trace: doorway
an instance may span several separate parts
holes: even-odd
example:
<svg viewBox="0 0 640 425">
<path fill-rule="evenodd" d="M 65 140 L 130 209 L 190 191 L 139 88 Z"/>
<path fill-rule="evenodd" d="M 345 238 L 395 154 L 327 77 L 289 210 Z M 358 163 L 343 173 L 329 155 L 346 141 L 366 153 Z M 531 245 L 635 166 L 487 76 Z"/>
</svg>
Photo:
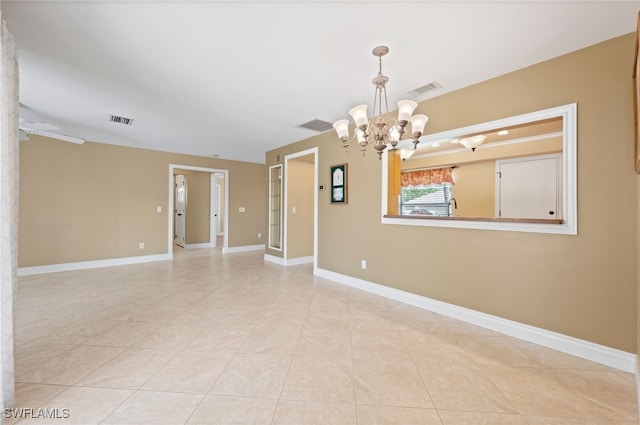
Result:
<svg viewBox="0 0 640 425">
<path fill-rule="evenodd" d="M 292 265 L 308 263 L 314 263 L 314 270 L 317 266 L 317 231 L 318 181 L 318 149 L 315 148 L 284 156 L 284 167 L 283 234 L 284 247 L 283 258 L 284 265 Z"/>
<path fill-rule="evenodd" d="M 168 229 L 168 254 L 172 256 L 175 236 L 176 245 L 185 249 L 204 248 L 214 248 L 221 245 L 223 249 L 228 247 L 228 224 L 226 218 L 228 214 L 228 170 L 170 164 L 169 169 L 169 195 L 168 210 L 174 213 L 169 214 Z M 179 187 L 184 180 L 184 190 L 179 191 Z M 179 217 L 179 209 L 183 211 Z"/>
<path fill-rule="evenodd" d="M 183 174 L 175 175 L 175 207 L 174 212 L 175 216 L 174 221 L 174 232 L 175 244 L 183 248 L 185 247 L 185 243 L 186 203 L 186 176 Z"/>
</svg>

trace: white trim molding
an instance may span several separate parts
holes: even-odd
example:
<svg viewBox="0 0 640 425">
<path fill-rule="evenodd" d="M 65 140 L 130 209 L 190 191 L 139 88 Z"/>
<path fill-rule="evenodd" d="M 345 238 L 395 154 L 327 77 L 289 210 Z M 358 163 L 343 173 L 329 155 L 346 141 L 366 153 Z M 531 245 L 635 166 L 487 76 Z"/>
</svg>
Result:
<svg viewBox="0 0 640 425">
<path fill-rule="evenodd" d="M 638 362 L 638 357 L 636 357 L 635 383 L 638 412 L 640 416 L 640 365 Z"/>
<path fill-rule="evenodd" d="M 183 248 L 186 249 L 194 249 L 211 248 L 215 248 L 214 244 L 213 244 L 209 242 L 205 242 L 207 243 L 188 244 L 184 244 Z"/>
<path fill-rule="evenodd" d="M 270 262 L 283 266 L 287 267 L 289 266 L 293 266 L 305 264 L 314 264 L 314 256 L 300 257 L 290 259 L 286 259 L 268 254 L 264 254 L 264 260 Z"/>
<path fill-rule="evenodd" d="M 525 123 L 551 118 L 562 117 L 563 121 L 563 147 L 561 172 L 562 214 L 562 224 L 531 223 L 519 221 L 487 221 L 458 219 L 452 220 L 446 218 L 438 219 L 426 219 L 406 218 L 399 216 L 387 216 L 389 183 L 388 184 L 389 150 L 385 150 L 382 159 L 381 183 L 382 187 L 381 200 L 381 223 L 391 225 L 456 228 L 487 230 L 526 232 L 573 235 L 577 235 L 577 104 L 573 103 L 534 112 L 441 132 L 427 135 L 420 137 L 421 143 L 446 140 L 459 137 L 464 134 L 474 134 Z M 409 138 L 397 145 L 398 149 L 407 147 L 412 143 Z"/>
<path fill-rule="evenodd" d="M 317 264 L 318 242 L 318 209 L 319 203 L 318 196 L 319 176 L 318 178 L 319 166 L 319 147 L 314 147 L 284 156 L 284 181 L 283 204 L 284 215 L 282 240 L 284 248 L 283 256 L 287 258 L 288 242 L 288 183 L 289 179 L 288 174 L 289 167 L 288 162 L 293 159 L 313 154 L 314 156 L 314 204 L 313 208 L 314 214 L 313 220 L 314 234 L 314 252 L 313 259 L 314 269 Z"/>
<path fill-rule="evenodd" d="M 127 257 L 99 260 L 76 262 L 37 266 L 22 267 L 18 268 L 18 276 L 25 276 L 59 272 L 79 270 L 126 265 L 160 261 L 172 260 L 172 255 L 166 254 L 160 254 L 154 255 Z"/>
<path fill-rule="evenodd" d="M 251 245 L 243 246 L 231 247 L 223 248 L 222 252 L 224 253 L 222 254 L 233 253 L 244 252 L 265 250 L 265 244 L 259 244 L 257 245 Z"/>
<path fill-rule="evenodd" d="M 224 219 L 222 235 L 223 237 L 223 247 L 228 246 L 229 230 L 229 201 L 229 170 L 224 169 L 210 168 L 176 164 L 169 164 L 168 181 L 168 198 L 167 203 L 168 207 L 167 228 L 167 254 L 172 255 L 174 240 L 173 236 L 174 232 L 173 224 L 175 211 L 174 202 L 175 191 L 173 174 L 175 169 L 179 169 L 203 172 L 222 176 L 224 183 Z M 222 252 L 225 253 L 224 247 Z"/>
<path fill-rule="evenodd" d="M 323 269 L 318 268 L 313 271 L 315 275 L 352 287 L 433 312 L 540 345 L 627 372 L 637 374 L 637 354 L 630 353 L 543 329 L 502 318 L 440 301 L 360 279 Z"/>
</svg>

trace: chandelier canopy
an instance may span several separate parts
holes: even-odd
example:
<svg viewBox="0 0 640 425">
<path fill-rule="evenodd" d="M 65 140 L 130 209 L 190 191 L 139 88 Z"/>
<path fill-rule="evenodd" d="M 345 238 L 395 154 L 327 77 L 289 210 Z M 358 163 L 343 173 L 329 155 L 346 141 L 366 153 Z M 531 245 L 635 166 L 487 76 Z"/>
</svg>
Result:
<svg viewBox="0 0 640 425">
<path fill-rule="evenodd" d="M 375 86 L 375 92 L 373 110 L 374 117 L 369 121 L 367 114 L 367 105 L 365 104 L 354 107 L 349 112 L 355 123 L 356 127 L 354 136 L 349 139 L 349 121 L 345 119 L 338 120 L 333 125 L 347 153 L 351 141 L 356 138 L 364 157 L 369 142 L 373 140 L 373 145 L 380 159 L 384 150 L 389 146 L 394 152 L 397 145 L 405 134 L 407 124 L 411 121 L 411 135 L 413 139 L 414 150 L 429 118 L 425 115 L 421 114 L 412 115 L 418 104 L 411 100 L 402 100 L 398 102 L 398 117 L 388 124 L 383 118 L 382 103 L 384 98 L 385 109 L 384 113 L 388 113 L 388 106 L 386 84 L 390 79 L 382 73 L 382 57 L 389 52 L 388 46 L 379 46 L 373 49 L 372 54 L 379 58 L 379 71 L 372 81 Z"/>
</svg>

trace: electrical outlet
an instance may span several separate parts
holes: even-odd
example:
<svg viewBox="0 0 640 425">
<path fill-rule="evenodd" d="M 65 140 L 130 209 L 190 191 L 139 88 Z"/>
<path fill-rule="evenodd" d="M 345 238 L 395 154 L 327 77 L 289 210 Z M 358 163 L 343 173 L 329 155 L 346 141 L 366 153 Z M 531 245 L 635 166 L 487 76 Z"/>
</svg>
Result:
<svg viewBox="0 0 640 425">
<path fill-rule="evenodd" d="M 361 267 L 362 269 L 366 269 L 367 268 L 367 264 L 366 260 L 361 260 Z"/>
<path fill-rule="evenodd" d="M 257 234 L 258 238 L 261 238 L 261 233 L 260 232 Z"/>
<path fill-rule="evenodd" d="M 144 242 L 140 242 L 142 243 L 139 243 L 139 249 L 144 249 L 145 246 Z"/>
</svg>

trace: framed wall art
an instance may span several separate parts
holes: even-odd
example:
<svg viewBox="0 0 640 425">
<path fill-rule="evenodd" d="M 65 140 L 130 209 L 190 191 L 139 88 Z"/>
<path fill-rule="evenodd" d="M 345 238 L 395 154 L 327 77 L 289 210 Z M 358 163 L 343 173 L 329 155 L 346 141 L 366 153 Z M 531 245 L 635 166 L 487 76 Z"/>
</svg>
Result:
<svg viewBox="0 0 640 425">
<path fill-rule="evenodd" d="M 347 166 L 346 162 L 345 164 L 334 165 L 330 167 L 331 190 L 330 195 L 332 204 L 347 204 L 348 198 Z"/>
</svg>

